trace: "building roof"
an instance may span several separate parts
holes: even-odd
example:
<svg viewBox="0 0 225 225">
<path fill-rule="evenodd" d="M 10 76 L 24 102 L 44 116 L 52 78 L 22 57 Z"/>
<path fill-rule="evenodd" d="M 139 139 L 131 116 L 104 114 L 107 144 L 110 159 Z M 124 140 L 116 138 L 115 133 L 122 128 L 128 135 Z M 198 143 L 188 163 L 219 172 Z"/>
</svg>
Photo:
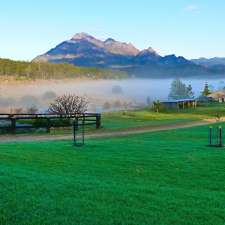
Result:
<svg viewBox="0 0 225 225">
<path fill-rule="evenodd" d="M 189 98 L 191 99 L 185 99 L 171 100 L 161 102 L 163 103 L 177 103 L 190 102 L 194 102 L 197 100 L 195 99 Z"/>
<path fill-rule="evenodd" d="M 218 98 L 225 97 L 225 91 L 218 91 L 216 92 L 215 92 L 207 96 L 207 97 L 216 98 L 217 99 Z"/>
</svg>

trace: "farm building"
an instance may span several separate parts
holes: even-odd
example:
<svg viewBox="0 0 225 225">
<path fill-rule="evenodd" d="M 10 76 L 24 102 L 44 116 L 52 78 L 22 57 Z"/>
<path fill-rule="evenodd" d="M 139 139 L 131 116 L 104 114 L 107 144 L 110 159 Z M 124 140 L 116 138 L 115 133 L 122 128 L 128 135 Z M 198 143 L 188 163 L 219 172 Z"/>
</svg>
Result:
<svg viewBox="0 0 225 225">
<path fill-rule="evenodd" d="M 222 103 L 225 102 L 225 91 L 218 91 L 216 92 L 215 92 L 207 96 L 207 97 L 211 98 L 215 101 Z"/>
<path fill-rule="evenodd" d="M 198 102 L 201 103 L 208 103 L 216 101 L 212 98 L 207 96 L 199 96 L 197 99 Z"/>
<path fill-rule="evenodd" d="M 195 99 L 180 99 L 178 100 L 173 100 L 165 101 L 161 103 L 164 108 L 177 109 L 194 108 L 198 107 L 197 106 L 197 100 Z"/>
</svg>

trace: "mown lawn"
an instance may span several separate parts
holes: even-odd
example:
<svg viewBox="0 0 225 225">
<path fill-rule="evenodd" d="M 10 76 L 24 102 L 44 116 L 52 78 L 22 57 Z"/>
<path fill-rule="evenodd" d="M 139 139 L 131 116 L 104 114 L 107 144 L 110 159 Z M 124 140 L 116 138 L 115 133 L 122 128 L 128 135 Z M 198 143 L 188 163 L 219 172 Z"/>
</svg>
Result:
<svg viewBox="0 0 225 225">
<path fill-rule="evenodd" d="M 94 225 L 116 225 L 120 224 L 139 225 L 145 224 L 168 225 L 221 225 L 225 223 L 225 149 L 219 149 L 206 147 L 208 127 L 200 127 L 164 132 L 160 132 L 116 138 L 92 140 L 87 140 L 84 148 L 74 148 L 70 142 L 43 142 L 0 144 L 0 225 L 69 225 L 73 224 Z"/>
</svg>

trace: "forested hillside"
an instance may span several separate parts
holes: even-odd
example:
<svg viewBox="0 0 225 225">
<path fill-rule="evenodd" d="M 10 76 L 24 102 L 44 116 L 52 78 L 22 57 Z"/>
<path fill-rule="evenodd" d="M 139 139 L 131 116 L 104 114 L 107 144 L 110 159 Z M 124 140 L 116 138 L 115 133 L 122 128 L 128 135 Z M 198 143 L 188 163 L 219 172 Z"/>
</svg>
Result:
<svg viewBox="0 0 225 225">
<path fill-rule="evenodd" d="M 75 78 L 80 78 L 84 77 L 88 78 L 97 79 L 124 78 L 127 76 L 125 72 L 116 71 L 99 69 L 95 68 L 87 68 L 77 67 L 73 65 L 65 63 L 56 64 L 45 62 L 35 62 L 15 61 L 7 59 L 0 59 L 0 76 L 11 76 L 17 79 L 44 79 Z"/>
</svg>

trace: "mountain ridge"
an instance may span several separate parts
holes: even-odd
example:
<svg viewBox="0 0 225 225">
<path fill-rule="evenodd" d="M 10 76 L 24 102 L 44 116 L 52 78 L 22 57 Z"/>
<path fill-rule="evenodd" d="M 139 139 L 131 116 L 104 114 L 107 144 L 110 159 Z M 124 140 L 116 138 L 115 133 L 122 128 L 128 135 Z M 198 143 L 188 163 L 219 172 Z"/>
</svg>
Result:
<svg viewBox="0 0 225 225">
<path fill-rule="evenodd" d="M 76 34 L 70 39 L 62 42 L 42 55 L 36 57 L 33 61 L 46 61 L 56 63 L 69 63 L 77 66 L 90 67 L 103 68 L 126 71 L 133 76 L 147 77 L 156 76 L 173 77 L 178 76 L 182 77 L 195 76 L 201 76 L 220 73 L 225 74 L 225 68 L 221 67 L 209 68 L 196 62 L 196 61 L 187 59 L 182 56 L 177 56 L 173 54 L 164 56 L 162 56 L 155 51 L 152 47 L 146 49 L 140 50 L 130 43 L 117 41 L 113 38 L 109 38 L 102 40 L 96 38 L 86 33 L 82 32 Z"/>
</svg>

